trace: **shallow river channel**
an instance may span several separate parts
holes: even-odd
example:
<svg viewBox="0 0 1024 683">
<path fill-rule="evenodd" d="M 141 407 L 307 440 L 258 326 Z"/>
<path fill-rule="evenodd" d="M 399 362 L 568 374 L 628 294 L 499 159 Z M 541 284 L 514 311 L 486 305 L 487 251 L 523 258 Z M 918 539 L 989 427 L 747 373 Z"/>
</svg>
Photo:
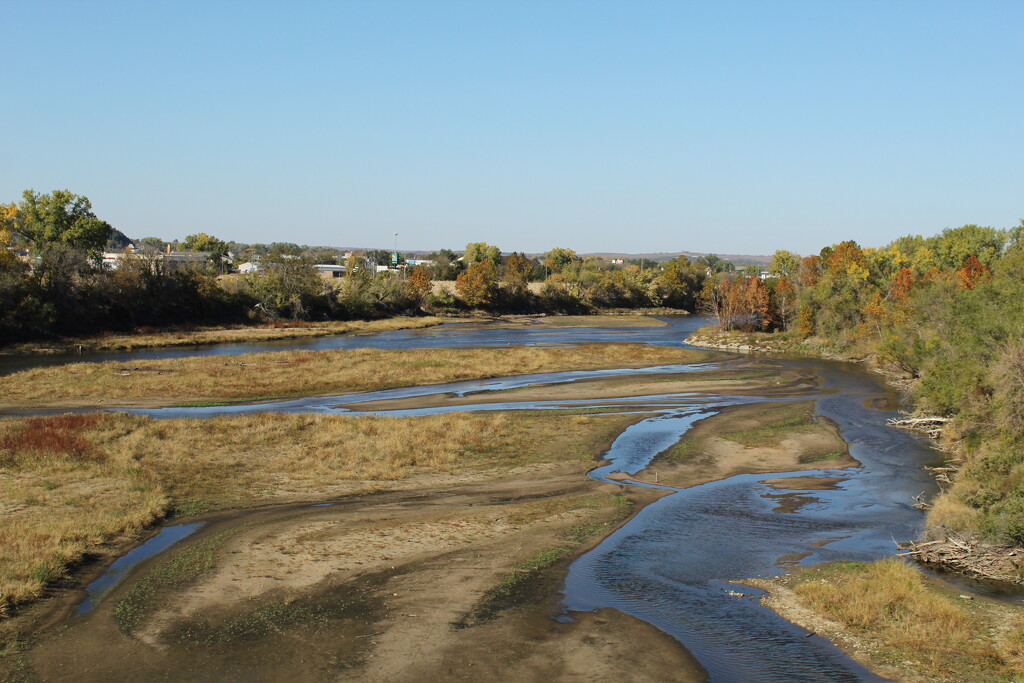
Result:
<svg viewBox="0 0 1024 683">
<path fill-rule="evenodd" d="M 352 414 L 385 414 L 382 410 L 361 409 L 359 403 L 432 395 L 479 397 L 487 401 L 385 412 L 389 415 L 418 415 L 443 411 L 594 408 L 655 413 L 623 431 L 606 455 L 608 463 L 591 471 L 590 477 L 619 485 L 666 488 L 671 492 L 646 507 L 610 536 L 574 562 L 565 581 L 562 620 L 572 620 L 578 612 L 610 607 L 645 621 L 680 641 L 707 671 L 711 681 L 880 681 L 824 639 L 788 622 L 759 604 L 760 590 L 729 582 L 775 575 L 789 568 L 836 560 L 871 560 L 896 552 L 895 541 L 917 538 L 923 522 L 922 513 L 911 507 L 914 496 L 935 489 L 921 465 L 936 458 L 926 439 L 885 426 L 898 405 L 889 388 L 856 365 L 809 359 L 773 359 L 769 362 L 817 375 L 816 413 L 835 422 L 859 467 L 737 476 L 680 490 L 671 489 L 642 474 L 653 458 L 679 440 L 693 424 L 735 404 L 780 400 L 776 397 L 681 394 L 603 399 L 535 401 L 496 398 L 492 392 L 542 384 L 562 384 L 604 376 L 684 372 L 729 366 L 729 359 L 715 363 L 635 370 L 559 373 L 376 392 L 347 397 L 320 397 L 257 405 L 139 410 L 155 417 L 195 417 L 254 411 L 318 412 Z M 459 329 L 459 325 L 362 337 L 344 337 L 210 348 L 201 353 L 226 353 L 305 348 L 545 345 L 624 341 L 677 346 L 705 320 L 694 318 L 671 318 L 667 327 L 551 329 Z M 51 359 L 45 361 L 136 359 L 198 354 L 196 349 Z M 796 476 L 829 479 L 820 490 L 786 489 L 785 480 Z M 9 360 L 0 372 L 11 372 L 25 360 Z"/>
</svg>

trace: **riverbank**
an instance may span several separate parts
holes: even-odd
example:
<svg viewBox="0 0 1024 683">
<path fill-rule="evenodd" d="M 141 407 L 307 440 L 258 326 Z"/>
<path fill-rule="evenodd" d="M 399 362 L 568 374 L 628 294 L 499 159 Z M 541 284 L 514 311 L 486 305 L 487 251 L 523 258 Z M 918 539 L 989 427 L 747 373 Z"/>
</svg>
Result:
<svg viewBox="0 0 1024 683">
<path fill-rule="evenodd" d="M 833 568 L 806 569 L 771 581 L 749 582 L 770 593 L 764 603 L 784 617 L 830 638 L 856 659 L 883 675 L 906 681 L 1015 680 L 1024 673 L 1024 614 L 1020 609 L 973 596 L 968 601 L 941 582 L 911 569 L 911 565 L 885 560 L 874 563 L 849 563 Z M 979 437 L 982 431 L 961 419 L 943 418 L 937 421 L 923 418 L 921 431 L 931 437 L 938 446 L 937 457 L 946 461 L 933 472 L 946 485 L 935 499 L 918 503 L 928 510 L 923 543 L 908 544 L 907 560 L 949 572 L 1012 584 L 1024 582 L 1024 574 L 1015 558 L 1024 552 L 1020 545 L 981 540 L 986 525 L 990 535 L 1001 531 L 987 519 L 986 504 L 978 492 L 1005 490 L 1009 483 L 1004 463 L 1014 458 L 1004 457 Z M 840 353 L 820 339 L 801 340 L 785 334 L 720 333 L 704 328 L 686 340 L 696 347 L 743 353 L 797 354 L 865 364 L 906 397 L 912 393 L 915 382 L 904 373 L 880 367 L 874 355 L 868 351 Z M 869 617 L 863 612 L 852 616 L 843 605 L 869 604 L 873 594 L 896 582 L 903 590 Z M 950 623 L 968 623 L 967 630 L 946 630 Z M 829 593 L 830 598 L 812 597 L 816 591 Z"/>
<path fill-rule="evenodd" d="M 741 583 L 767 591 L 763 603 L 785 618 L 840 645 L 847 653 L 881 676 L 910 683 L 1019 680 L 1024 673 L 1024 612 L 1020 607 L 963 594 L 947 584 L 921 574 L 894 558 L 872 563 L 841 563 L 800 569 L 773 579 L 748 580 Z"/>
</svg>

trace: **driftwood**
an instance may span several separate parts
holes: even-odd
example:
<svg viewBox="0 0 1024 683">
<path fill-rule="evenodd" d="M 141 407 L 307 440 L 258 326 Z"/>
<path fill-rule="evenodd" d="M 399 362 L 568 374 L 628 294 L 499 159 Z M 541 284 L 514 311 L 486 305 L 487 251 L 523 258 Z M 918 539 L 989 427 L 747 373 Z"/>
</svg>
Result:
<svg viewBox="0 0 1024 683">
<path fill-rule="evenodd" d="M 976 539 L 951 536 L 941 540 L 926 542 L 914 542 L 896 543 L 904 552 L 897 553 L 897 556 L 908 557 L 923 564 L 945 568 L 971 576 L 1013 583 L 1024 583 L 1022 572 L 1024 565 L 1024 548 L 1007 545 L 985 544 Z"/>
<path fill-rule="evenodd" d="M 888 421 L 888 425 L 897 428 L 923 432 L 933 439 L 938 439 L 942 433 L 943 425 L 950 422 L 950 418 L 931 416 L 926 417 L 908 418 L 892 418 Z"/>
</svg>

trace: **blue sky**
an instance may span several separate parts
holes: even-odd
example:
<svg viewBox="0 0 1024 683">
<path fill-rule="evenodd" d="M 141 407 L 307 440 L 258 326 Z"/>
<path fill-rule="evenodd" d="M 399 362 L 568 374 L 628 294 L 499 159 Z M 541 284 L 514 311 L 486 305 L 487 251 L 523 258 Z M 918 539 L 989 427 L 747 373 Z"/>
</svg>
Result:
<svg viewBox="0 0 1024 683">
<path fill-rule="evenodd" d="M 0 201 L 18 200 L 22 190 L 64 188 L 89 196 L 98 215 L 130 235 L 171 239 L 202 231 L 229 240 L 391 248 L 397 231 L 400 249 L 462 248 L 469 241 L 485 241 L 507 250 L 542 251 L 560 245 L 580 251 L 766 253 L 782 248 L 806 254 L 846 238 L 875 247 L 904 234 L 929 234 L 968 222 L 1010 228 L 1024 217 L 1024 59 L 1020 50 L 1024 2 L 730 2 L 408 1 L 290 2 L 132 2 L 0 0 L 0 69 L 6 94 L 0 113 Z"/>
</svg>

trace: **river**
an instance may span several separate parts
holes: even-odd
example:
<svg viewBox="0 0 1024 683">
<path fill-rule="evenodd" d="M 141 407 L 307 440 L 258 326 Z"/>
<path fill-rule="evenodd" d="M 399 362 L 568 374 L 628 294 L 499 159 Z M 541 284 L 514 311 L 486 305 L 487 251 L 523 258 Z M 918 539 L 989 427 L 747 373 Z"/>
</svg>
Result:
<svg viewBox="0 0 1024 683">
<path fill-rule="evenodd" d="M 676 491 L 647 506 L 614 533 L 571 565 L 564 587 L 564 620 L 576 613 L 610 607 L 646 621 L 684 644 L 715 681 L 843 681 L 880 680 L 823 639 L 787 622 L 759 604 L 760 591 L 727 582 L 775 575 L 789 568 L 836 560 L 873 560 L 895 552 L 894 540 L 917 538 L 924 515 L 910 505 L 913 496 L 935 490 L 921 465 L 936 458 L 926 439 L 885 426 L 893 405 L 892 393 L 875 378 L 856 365 L 812 359 L 776 359 L 774 363 L 815 372 L 822 384 L 815 396 L 817 413 L 836 422 L 859 468 L 738 476 Z M 640 328 L 500 329 L 460 330 L 458 325 L 361 337 L 341 337 L 191 349 L 157 350 L 66 358 L 44 358 L 42 362 L 120 360 L 291 349 L 390 348 L 572 344 L 618 341 L 680 346 L 688 334 L 706 321 L 696 318 L 672 318 L 666 327 Z M 509 401 L 391 411 L 389 415 L 415 415 L 445 411 L 612 407 L 625 411 L 657 405 L 657 413 L 624 430 L 606 455 L 610 463 L 591 472 L 600 481 L 615 471 L 635 476 L 695 423 L 730 405 L 776 399 L 765 397 L 668 394 L 633 398 L 546 401 Z M 431 394 L 487 396 L 490 392 L 531 385 L 573 382 L 604 375 L 679 372 L 708 369 L 708 364 L 651 369 L 549 374 L 365 393 L 356 397 L 318 397 L 249 406 L 229 406 L 133 411 L 158 417 L 195 417 L 251 411 L 328 412 L 363 415 L 358 403 Z M 797 476 L 839 479 L 821 491 L 787 491 L 783 483 L 766 484 L 764 480 Z M 637 479 L 619 485 L 653 486 Z M 7 357 L 4 368 L 9 372 L 17 365 Z M 780 496 L 788 497 L 788 505 L 779 505 Z"/>
</svg>

